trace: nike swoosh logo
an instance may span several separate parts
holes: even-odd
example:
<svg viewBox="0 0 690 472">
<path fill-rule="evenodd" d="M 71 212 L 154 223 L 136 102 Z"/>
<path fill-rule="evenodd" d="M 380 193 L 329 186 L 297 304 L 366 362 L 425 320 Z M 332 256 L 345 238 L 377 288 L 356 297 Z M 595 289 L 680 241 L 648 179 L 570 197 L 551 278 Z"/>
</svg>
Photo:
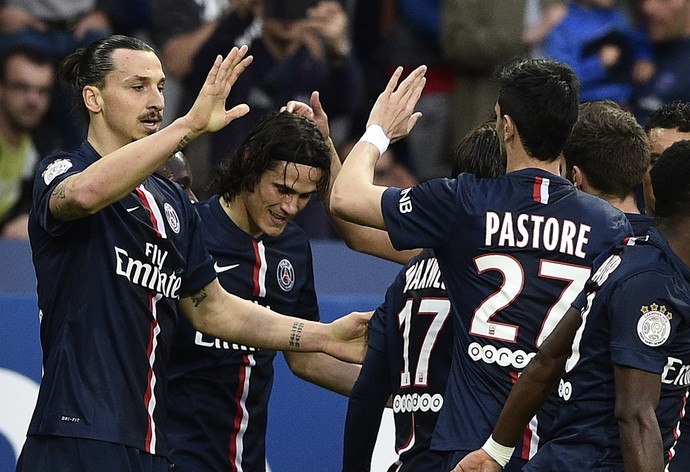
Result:
<svg viewBox="0 0 690 472">
<path fill-rule="evenodd" d="M 135 207 L 127 208 L 126 211 L 131 213 L 132 212 L 138 209 L 140 207 L 138 206 L 133 206 Z"/>
<path fill-rule="evenodd" d="M 239 264 L 234 264 L 226 266 L 220 266 L 216 261 L 214 264 L 214 269 L 217 273 L 221 273 L 226 271 L 231 270 L 239 266 Z"/>
</svg>

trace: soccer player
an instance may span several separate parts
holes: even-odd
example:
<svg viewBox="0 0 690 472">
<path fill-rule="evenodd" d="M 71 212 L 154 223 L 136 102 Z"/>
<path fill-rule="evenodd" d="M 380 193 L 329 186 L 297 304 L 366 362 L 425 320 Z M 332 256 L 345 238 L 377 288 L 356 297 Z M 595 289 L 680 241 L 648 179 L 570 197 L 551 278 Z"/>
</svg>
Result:
<svg viewBox="0 0 690 472">
<path fill-rule="evenodd" d="M 372 185 L 373 167 L 388 141 L 398 139 L 409 132 L 420 115 L 414 112 L 414 105 L 423 87 L 425 67 L 421 66 L 398 85 L 401 69 L 396 71 L 370 112 L 367 130 L 346 159 L 334 185 L 330 204 L 335 213 L 346 220 L 387 230 L 395 248 L 433 247 L 454 309 L 454 354 L 449 381 L 431 446 L 445 455 L 444 471 L 452 469 L 465 452 L 477 449 L 488 435 L 515 380 L 587 281 L 594 257 L 632 232 L 624 215 L 605 201 L 576 190 L 571 183 L 559 175 L 562 148 L 578 115 L 578 82 L 570 67 L 548 60 L 518 60 L 504 67 L 498 76 L 499 94 L 495 108 L 499 135 L 507 155 L 507 175 L 497 179 L 480 179 L 465 173 L 454 179 L 436 179 L 408 189 L 384 188 Z M 511 467 L 517 471 L 535 451 L 539 430 L 549 426 L 539 420 L 526 429 L 517 447 Z"/>
<path fill-rule="evenodd" d="M 87 139 L 78 150 L 49 155 L 38 165 L 29 231 L 37 282 L 43 356 L 43 376 L 27 439 L 18 462 L 18 471 L 168 471 L 165 420 L 167 364 L 179 308 L 198 331 L 217 338 L 260 348 L 325 351 L 353 361 L 363 357 L 367 316 L 356 314 L 326 325 L 284 316 L 225 292 L 218 282 L 211 259 L 201 238 L 198 216 L 180 187 L 153 173 L 174 152 L 203 133 L 214 132 L 247 112 L 246 104 L 225 110 L 225 101 L 238 76 L 252 62 L 246 47 L 234 48 L 224 59 L 219 55 L 190 111 L 160 131 L 165 75 L 153 48 L 135 38 L 111 35 L 67 57 L 60 68 L 64 78 L 76 88 L 89 119 Z"/>
<path fill-rule="evenodd" d="M 213 259 L 220 283 L 228 292 L 280 312 L 312 320 L 319 320 L 319 314 L 314 283 L 311 251 L 307 235 L 292 219 L 306 206 L 313 194 L 325 192 L 329 186 L 331 161 L 330 149 L 316 123 L 297 113 L 285 111 L 272 114 L 261 121 L 232 155 L 221 163 L 213 183 L 218 190 L 215 196 L 195 206 L 200 216 L 203 237 Z M 178 471 L 265 471 L 265 441 L 269 400 L 273 382 L 273 361 L 277 351 L 221 340 L 197 331 L 188 321 L 180 320 L 170 360 L 168 419 L 171 459 Z M 286 353 L 285 358 L 291 371 L 302 378 L 348 396 L 361 367 L 340 361 L 324 353 Z"/>
<path fill-rule="evenodd" d="M 431 438 L 441 406 L 450 369 L 452 350 L 451 306 L 433 250 L 426 249 L 404 266 L 386 292 L 385 302 L 375 311 L 369 326 L 369 345 L 361 373 L 350 396 L 344 434 L 343 472 L 369 471 L 383 410 L 391 394 L 396 433 L 395 448 L 400 457 L 390 470 L 411 471 L 440 470 L 442 456 L 430 451 Z M 453 173 L 472 172 L 478 177 L 491 178 L 505 175 L 505 157 L 502 152 L 494 121 L 483 124 L 468 134 L 458 146 Z"/>
<path fill-rule="evenodd" d="M 690 140 L 690 102 L 680 101 L 674 101 L 661 107 L 650 114 L 647 124 L 645 125 L 645 129 L 649 137 L 651 154 L 650 159 L 650 167 L 658 158 L 662 152 L 675 142 L 682 140 Z M 652 188 L 650 175 L 648 170 L 645 174 L 643 181 L 645 208 L 647 214 L 654 215 L 654 194 Z"/>
<path fill-rule="evenodd" d="M 649 215 L 641 214 L 637 205 L 635 191 L 641 185 L 643 177 L 648 168 L 650 159 L 649 140 L 644 130 L 630 113 L 623 111 L 616 103 L 608 101 L 595 101 L 581 104 L 577 120 L 563 150 L 566 166 L 566 174 L 577 188 L 606 200 L 612 205 L 624 212 L 632 227 L 634 235 L 645 235 L 654 218 Z"/>
<path fill-rule="evenodd" d="M 556 470 L 564 472 L 590 470 L 662 472 L 672 458 L 678 424 L 684 411 L 690 378 L 690 233 L 686 230 L 690 224 L 690 141 L 675 143 L 662 154 L 650 172 L 656 199 L 655 221 L 647 236 L 631 239 L 597 259 L 595 275 L 523 373 L 510 395 L 490 438 L 482 449 L 475 451 L 460 462 L 454 472 L 499 471 L 509 456 L 511 447 L 530 417 L 557 384 L 561 403 L 551 439 L 541 448 L 523 470 L 528 471 Z"/>
<path fill-rule="evenodd" d="M 196 203 L 198 199 L 192 190 L 193 178 L 190 165 L 182 150 L 175 153 L 156 170 L 170 180 L 181 186 L 189 198 L 191 202 Z"/>
</svg>

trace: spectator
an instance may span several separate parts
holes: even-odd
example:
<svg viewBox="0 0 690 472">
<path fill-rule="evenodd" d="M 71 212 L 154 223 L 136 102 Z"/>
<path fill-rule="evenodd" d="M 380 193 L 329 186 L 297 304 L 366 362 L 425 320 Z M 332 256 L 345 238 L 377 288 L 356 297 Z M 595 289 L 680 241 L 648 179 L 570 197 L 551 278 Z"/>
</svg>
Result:
<svg viewBox="0 0 690 472">
<path fill-rule="evenodd" d="M 581 101 L 611 100 L 628 109 L 630 105 L 634 76 L 640 83 L 650 80 L 653 69 L 651 46 L 644 35 L 632 27 L 630 20 L 617 4 L 616 0 L 571 0 L 567 6 L 567 12 L 562 21 L 551 30 L 544 43 L 546 57 L 569 64 L 575 72 L 581 84 Z M 646 76 L 642 77 L 640 73 L 635 74 L 633 70 L 646 71 Z"/>
<path fill-rule="evenodd" d="M 47 113 L 55 80 L 55 67 L 50 57 L 43 51 L 26 46 L 16 46 L 3 52 L 0 59 L 0 237 L 15 239 L 28 239 L 28 214 L 31 207 L 31 193 L 35 168 L 40 157 L 54 151 L 60 143 L 56 134 L 43 123 Z"/>
<path fill-rule="evenodd" d="M 675 100 L 690 101 L 690 83 L 687 79 L 690 60 L 690 0 L 637 0 L 638 13 L 649 38 L 653 45 L 653 52 L 655 63 L 655 72 L 651 80 L 636 87 L 633 94 L 633 112 L 640 123 L 645 126 L 650 114 L 662 106 Z"/>
</svg>

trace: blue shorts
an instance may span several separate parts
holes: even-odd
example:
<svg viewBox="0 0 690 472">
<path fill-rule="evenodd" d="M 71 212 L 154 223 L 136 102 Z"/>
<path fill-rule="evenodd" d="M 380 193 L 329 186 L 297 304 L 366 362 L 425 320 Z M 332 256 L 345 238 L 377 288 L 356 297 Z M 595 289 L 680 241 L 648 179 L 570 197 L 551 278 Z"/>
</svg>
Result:
<svg viewBox="0 0 690 472">
<path fill-rule="evenodd" d="M 27 438 L 17 463 L 17 472 L 70 472 L 74 471 L 87 472 L 170 472 L 169 462 L 166 457 L 150 454 L 133 447 L 98 440 L 52 436 L 38 436 L 32 435 Z"/>
</svg>

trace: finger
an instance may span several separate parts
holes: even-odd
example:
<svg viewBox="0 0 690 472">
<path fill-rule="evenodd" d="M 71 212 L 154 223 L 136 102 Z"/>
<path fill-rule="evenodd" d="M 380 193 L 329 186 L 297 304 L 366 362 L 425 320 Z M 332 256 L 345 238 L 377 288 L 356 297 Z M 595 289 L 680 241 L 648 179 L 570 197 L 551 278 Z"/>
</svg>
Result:
<svg viewBox="0 0 690 472">
<path fill-rule="evenodd" d="M 409 134 L 415 125 L 418 120 L 422 117 L 422 113 L 420 112 L 416 112 L 412 114 L 408 120 L 407 127 L 407 133 Z"/>
<path fill-rule="evenodd" d="M 382 94 L 387 96 L 391 95 L 396 88 L 399 79 L 404 69 L 400 66 L 398 66 L 392 75 L 384 90 Z"/>
<path fill-rule="evenodd" d="M 403 99 L 409 99 L 409 95 L 411 90 L 423 79 L 426 72 L 426 66 L 423 65 L 418 67 L 407 76 L 401 83 L 395 93 L 400 93 Z"/>
<path fill-rule="evenodd" d="M 250 111 L 250 107 L 245 103 L 237 105 L 228 111 L 226 111 L 226 122 L 228 123 L 245 115 Z"/>
<path fill-rule="evenodd" d="M 224 85 L 224 93 L 226 96 L 230 93 L 231 88 L 242 74 L 253 61 L 253 56 L 250 55 L 246 57 L 233 68 L 231 72 Z"/>
<path fill-rule="evenodd" d="M 314 111 L 314 115 L 319 116 L 324 115 L 325 117 L 325 112 L 320 101 L 320 95 L 318 91 L 313 91 L 311 95 L 310 102 L 311 107 Z"/>
<path fill-rule="evenodd" d="M 410 90 L 406 99 L 408 105 L 412 110 L 416 106 L 423 92 L 426 82 L 426 77 L 421 77 L 414 85 Z"/>
<path fill-rule="evenodd" d="M 218 76 L 222 61 L 222 56 L 218 55 L 215 60 L 208 74 L 207 73 L 206 83 L 210 84 L 214 84 Z"/>
</svg>

